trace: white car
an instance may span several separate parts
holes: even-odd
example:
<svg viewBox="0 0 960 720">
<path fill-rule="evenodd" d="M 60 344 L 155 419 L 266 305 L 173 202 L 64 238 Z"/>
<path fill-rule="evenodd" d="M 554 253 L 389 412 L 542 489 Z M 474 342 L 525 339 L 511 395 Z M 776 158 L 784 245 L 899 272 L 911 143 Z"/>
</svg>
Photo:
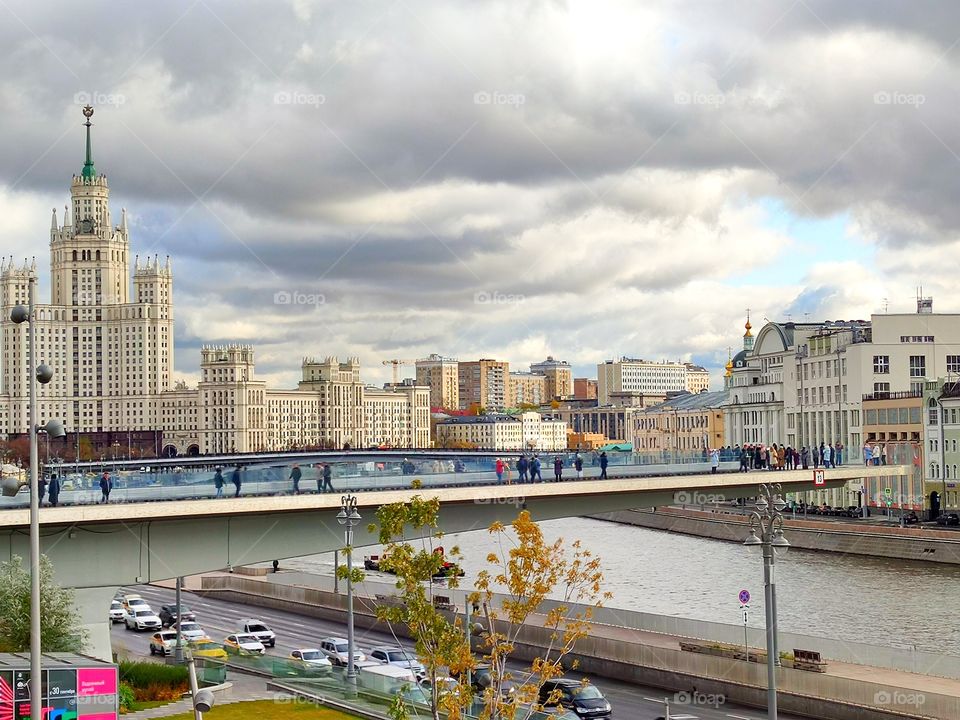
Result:
<svg viewBox="0 0 960 720">
<path fill-rule="evenodd" d="M 246 619 L 240 621 L 239 633 L 254 635 L 264 646 L 275 647 L 276 641 L 276 635 L 262 620 L 254 619 Z"/>
<path fill-rule="evenodd" d="M 228 653 L 241 654 L 265 654 L 265 647 L 255 636 L 241 633 L 227 636 L 224 643 L 224 648 Z"/>
<path fill-rule="evenodd" d="M 207 634 L 197 622 L 185 621 L 179 625 L 179 626 L 182 637 L 187 641 L 194 641 L 207 638 Z M 176 631 L 178 625 L 175 625 L 170 628 Z"/>
<path fill-rule="evenodd" d="M 125 611 L 124 622 L 127 629 L 139 631 L 146 630 L 159 630 L 163 627 L 160 618 L 148 607 L 145 609 L 137 609 L 129 608 Z"/>
<path fill-rule="evenodd" d="M 113 600 L 111 603 L 109 613 L 109 618 L 112 624 L 124 622 L 125 612 L 122 603 L 118 600 Z"/>
<path fill-rule="evenodd" d="M 158 654 L 164 656 L 175 651 L 176 647 L 176 631 L 162 630 L 152 636 L 150 644 L 150 655 Z M 183 645 L 186 646 L 185 640 Z"/>
<path fill-rule="evenodd" d="M 122 605 L 126 608 L 133 610 L 152 610 L 149 604 L 140 595 L 129 595 L 124 598 Z"/>
<path fill-rule="evenodd" d="M 400 647 L 396 646 L 385 646 L 373 648 L 370 652 L 369 655 L 371 661 L 376 661 L 382 664 L 387 664 L 410 669 L 416 677 L 420 678 L 425 675 L 425 668 L 416 658 L 415 654 L 411 651 L 407 651 Z"/>
<path fill-rule="evenodd" d="M 305 665 L 312 667 L 330 667 L 333 663 L 319 649 L 313 648 L 303 648 L 292 651 L 291 656 L 292 660 L 301 662 Z"/>
<path fill-rule="evenodd" d="M 321 640 L 320 647 L 321 652 L 330 660 L 333 665 L 342 666 L 347 666 L 348 650 L 348 639 L 332 637 Z M 366 659 L 362 652 L 354 650 L 354 663 L 364 662 Z"/>
</svg>

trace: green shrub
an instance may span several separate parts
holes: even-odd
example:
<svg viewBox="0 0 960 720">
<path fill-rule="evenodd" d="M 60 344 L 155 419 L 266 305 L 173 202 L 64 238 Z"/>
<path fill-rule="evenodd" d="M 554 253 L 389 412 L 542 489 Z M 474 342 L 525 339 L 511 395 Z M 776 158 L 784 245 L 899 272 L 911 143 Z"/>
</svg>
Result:
<svg viewBox="0 0 960 720">
<path fill-rule="evenodd" d="M 135 709 L 135 697 L 133 689 L 127 683 L 121 682 L 119 687 L 118 698 L 121 711 L 125 711 L 129 712 Z"/>
<path fill-rule="evenodd" d="M 148 662 L 139 662 L 123 661 L 119 663 L 119 679 L 135 689 L 145 689 L 156 686 L 179 688 L 183 686 L 189 686 L 189 677 L 187 667 L 179 665 L 170 665 Z"/>
</svg>

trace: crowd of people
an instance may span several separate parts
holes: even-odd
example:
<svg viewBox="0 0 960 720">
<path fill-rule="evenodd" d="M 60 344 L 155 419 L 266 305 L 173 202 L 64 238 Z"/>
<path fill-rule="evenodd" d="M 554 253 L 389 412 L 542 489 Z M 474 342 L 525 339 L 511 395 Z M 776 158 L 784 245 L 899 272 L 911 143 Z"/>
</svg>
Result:
<svg viewBox="0 0 960 720">
<path fill-rule="evenodd" d="M 733 459 L 739 460 L 739 472 L 746 472 L 753 470 L 789 470 L 815 468 L 835 468 L 843 463 L 844 447 L 839 441 L 834 443 L 826 443 L 822 442 L 818 445 L 803 446 L 799 449 L 775 443 L 771 445 L 753 444 L 738 445 L 733 448 Z"/>
<path fill-rule="evenodd" d="M 520 483 L 544 482 L 542 474 L 543 461 L 537 452 L 527 454 L 522 454 L 515 463 L 516 479 Z M 577 451 L 567 465 L 561 455 L 555 455 L 552 461 L 554 482 L 559 482 L 563 480 L 564 467 L 571 467 L 577 479 L 582 479 L 584 475 L 584 459 Z M 512 482 L 510 462 L 503 458 L 496 458 L 495 469 L 498 484 Z M 600 467 L 599 479 L 608 479 L 607 472 L 609 461 L 606 452 L 599 452 L 594 459 L 594 463 Z M 547 458 L 546 463 L 552 462 Z"/>
</svg>

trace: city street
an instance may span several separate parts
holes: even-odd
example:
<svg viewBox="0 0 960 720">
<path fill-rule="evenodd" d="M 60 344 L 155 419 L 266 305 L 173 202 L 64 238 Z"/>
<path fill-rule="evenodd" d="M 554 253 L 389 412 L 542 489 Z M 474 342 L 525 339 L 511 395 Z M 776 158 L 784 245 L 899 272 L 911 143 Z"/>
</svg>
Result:
<svg viewBox="0 0 960 720">
<path fill-rule="evenodd" d="M 196 613 L 197 621 L 215 641 L 222 642 L 225 636 L 235 631 L 240 620 L 246 618 L 259 618 L 277 633 L 277 647 L 266 652 L 271 655 L 287 657 L 294 648 L 316 647 L 323 638 L 333 636 L 345 637 L 346 627 L 336 622 L 308 617 L 285 611 L 247 606 L 242 604 L 205 598 L 183 591 L 182 603 Z M 643 720 L 656 718 L 663 714 L 663 698 L 675 696 L 663 690 L 600 678 L 590 679 L 603 692 L 613 707 L 614 717 Z M 764 711 L 724 703 L 717 698 L 700 694 L 693 696 L 689 687 L 687 696 L 706 704 L 671 704 L 671 720 L 763 720 Z M 133 657 L 149 658 L 150 632 L 138 633 L 127 631 L 121 623 L 113 626 L 112 634 L 114 651 Z M 175 603 L 175 594 L 173 590 L 151 586 L 139 586 L 127 589 L 141 594 L 156 611 L 161 605 Z M 362 653 L 377 645 L 398 644 L 389 634 L 357 628 L 357 646 Z M 800 720 L 797 716 L 780 713 L 781 720 Z M 410 641 L 402 640 L 399 644 L 411 647 Z M 514 669 L 521 670 L 521 664 L 514 664 Z"/>
</svg>

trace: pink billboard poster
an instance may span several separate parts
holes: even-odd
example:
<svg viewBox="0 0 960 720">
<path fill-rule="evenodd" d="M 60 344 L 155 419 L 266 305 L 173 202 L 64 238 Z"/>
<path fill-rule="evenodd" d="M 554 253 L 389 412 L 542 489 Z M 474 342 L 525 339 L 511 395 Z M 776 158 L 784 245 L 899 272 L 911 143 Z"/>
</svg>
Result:
<svg viewBox="0 0 960 720">
<path fill-rule="evenodd" d="M 116 694 L 118 690 L 117 677 L 117 670 L 113 668 L 79 668 L 77 672 L 77 696 L 100 695 L 109 695 Z"/>
</svg>

